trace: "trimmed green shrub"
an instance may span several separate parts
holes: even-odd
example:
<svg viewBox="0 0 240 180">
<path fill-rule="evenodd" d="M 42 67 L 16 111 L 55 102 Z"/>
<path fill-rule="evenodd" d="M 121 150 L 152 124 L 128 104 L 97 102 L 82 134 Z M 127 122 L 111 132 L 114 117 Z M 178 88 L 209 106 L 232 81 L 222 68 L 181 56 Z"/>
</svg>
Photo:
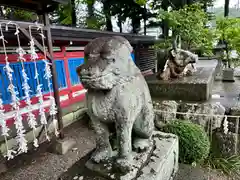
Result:
<svg viewBox="0 0 240 180">
<path fill-rule="evenodd" d="M 179 159 L 180 163 L 191 164 L 194 162 L 199 162 L 203 160 L 208 157 L 210 149 L 210 142 L 208 137 L 206 133 L 202 127 L 198 125 L 192 123 L 188 121 L 180 120 L 175 120 L 164 126 L 162 129 L 163 132 L 170 133 L 177 135 L 179 138 Z"/>
</svg>

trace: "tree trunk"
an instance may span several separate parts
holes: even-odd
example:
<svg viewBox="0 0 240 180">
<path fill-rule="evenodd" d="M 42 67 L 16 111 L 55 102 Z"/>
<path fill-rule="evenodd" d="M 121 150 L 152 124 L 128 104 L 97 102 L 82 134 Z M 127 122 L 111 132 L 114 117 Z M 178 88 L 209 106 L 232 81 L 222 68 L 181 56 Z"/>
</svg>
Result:
<svg viewBox="0 0 240 180">
<path fill-rule="evenodd" d="M 121 34 L 122 32 L 122 22 L 121 17 L 118 17 L 118 22 L 117 22 L 120 32 Z"/>
<path fill-rule="evenodd" d="M 111 16 L 106 15 L 106 29 L 107 31 L 111 31 L 112 33 L 113 29 L 113 28 L 111 20 Z"/>
<path fill-rule="evenodd" d="M 111 20 L 111 16 L 109 8 L 109 5 L 107 0 L 103 1 L 103 11 L 105 15 L 106 21 L 106 29 L 107 31 L 111 31 L 112 33 L 113 29 L 113 28 Z"/>
<path fill-rule="evenodd" d="M 205 13 L 207 13 L 207 2 L 204 2 L 203 7 Z"/>
<path fill-rule="evenodd" d="M 230 16 L 229 15 L 229 1 L 231 0 L 225 0 L 224 13 L 224 17 Z"/>
<path fill-rule="evenodd" d="M 162 20 L 162 28 L 161 26 L 162 30 L 162 33 L 164 38 L 168 38 L 169 34 L 169 28 L 168 24 L 166 20 Z M 167 11 L 168 9 L 169 4 L 167 3 L 168 4 L 163 4 L 162 7 L 164 11 Z"/>
<path fill-rule="evenodd" d="M 141 22 L 140 18 L 139 18 L 135 16 L 136 17 L 132 17 L 132 33 L 134 34 L 138 34 L 138 33 L 140 29 L 140 22 Z"/>
<path fill-rule="evenodd" d="M 71 14 L 72 22 L 72 26 L 76 26 L 77 23 L 76 10 L 75 0 L 71 0 Z"/>
<path fill-rule="evenodd" d="M 0 14 L 1 18 L 4 18 L 3 7 L 1 5 L 0 10 Z"/>
<path fill-rule="evenodd" d="M 94 28 L 92 27 L 93 25 L 92 24 L 95 18 L 94 10 L 94 6 L 95 0 L 90 0 L 92 1 L 88 1 L 87 4 L 87 14 L 88 12 L 87 19 L 86 23 L 87 21 L 87 28 Z"/>
<path fill-rule="evenodd" d="M 147 14 L 146 3 L 144 6 L 144 35 L 148 34 L 147 33 L 146 20 L 147 22 Z"/>
<path fill-rule="evenodd" d="M 224 17 L 228 17 L 229 15 L 229 1 L 231 0 L 225 0 L 224 13 Z M 230 68 L 231 66 L 229 56 L 229 52 L 228 43 L 225 41 L 226 50 L 227 58 L 228 67 Z"/>
<path fill-rule="evenodd" d="M 169 28 L 168 24 L 166 20 L 163 20 L 163 27 L 162 25 L 163 36 L 164 38 L 168 38 L 169 34 Z"/>
<path fill-rule="evenodd" d="M 90 18 L 94 17 L 94 1 L 90 2 L 87 4 L 88 14 L 88 18 Z"/>
</svg>

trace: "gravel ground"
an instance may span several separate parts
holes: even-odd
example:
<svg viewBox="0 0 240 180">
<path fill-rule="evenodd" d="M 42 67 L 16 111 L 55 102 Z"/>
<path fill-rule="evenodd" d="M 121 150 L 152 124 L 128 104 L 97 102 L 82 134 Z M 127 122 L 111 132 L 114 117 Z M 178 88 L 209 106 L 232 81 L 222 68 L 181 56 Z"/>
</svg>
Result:
<svg viewBox="0 0 240 180">
<path fill-rule="evenodd" d="M 86 124 L 82 122 L 75 123 L 65 130 L 65 134 L 66 138 L 73 138 L 77 141 L 76 147 L 64 155 L 59 155 L 46 152 L 50 145 L 48 144 L 42 144 L 38 150 L 27 154 L 17 158 L 9 162 L 10 170 L 6 173 L 0 176 L 0 180 L 57 180 L 61 174 L 67 171 L 74 164 L 80 159 L 92 150 L 95 146 L 94 137 L 94 133 L 88 129 Z"/>
<path fill-rule="evenodd" d="M 217 172 L 212 170 L 209 171 L 209 170 L 198 167 L 193 167 L 188 165 L 180 164 L 178 173 L 174 179 L 175 180 L 236 180 L 238 179 L 233 179 L 225 176 L 220 173 Z"/>
</svg>

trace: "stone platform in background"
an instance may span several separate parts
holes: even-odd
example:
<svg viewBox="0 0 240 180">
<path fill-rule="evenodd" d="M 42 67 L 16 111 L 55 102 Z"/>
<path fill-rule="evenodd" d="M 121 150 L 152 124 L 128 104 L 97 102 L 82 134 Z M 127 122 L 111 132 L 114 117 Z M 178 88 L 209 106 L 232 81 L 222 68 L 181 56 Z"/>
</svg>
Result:
<svg viewBox="0 0 240 180">
<path fill-rule="evenodd" d="M 89 180 L 112 180 L 110 179 L 119 180 L 170 180 L 174 177 L 178 170 L 178 152 L 179 150 L 178 137 L 174 135 L 170 134 L 163 133 L 158 131 L 154 131 L 153 137 L 154 145 L 145 152 L 141 153 L 135 153 L 134 158 L 134 162 L 133 160 L 134 165 L 131 171 L 124 175 L 119 172 L 113 170 L 112 164 L 93 164 L 89 159 L 91 156 L 91 152 L 85 157 L 78 162 L 71 170 L 64 175 L 59 178 L 62 180 L 70 180 L 74 179 Z M 75 176 L 69 176 L 71 171 L 78 172 Z"/>
<path fill-rule="evenodd" d="M 213 82 L 214 81 L 215 71 L 216 67 L 197 67 L 197 71 L 194 75 L 177 79 L 176 79 L 169 81 L 158 80 L 155 74 L 153 75 L 146 76 L 145 78 L 148 84 L 148 85 L 152 98 L 154 98 L 166 100 L 173 100 L 194 101 L 205 101 L 209 99 L 211 95 Z"/>
</svg>

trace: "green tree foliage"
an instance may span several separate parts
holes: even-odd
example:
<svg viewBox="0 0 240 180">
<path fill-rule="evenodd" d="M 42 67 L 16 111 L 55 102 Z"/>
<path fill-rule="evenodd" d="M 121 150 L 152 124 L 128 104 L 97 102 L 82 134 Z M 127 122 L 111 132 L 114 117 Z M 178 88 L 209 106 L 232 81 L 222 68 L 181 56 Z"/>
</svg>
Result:
<svg viewBox="0 0 240 180">
<path fill-rule="evenodd" d="M 52 13 L 51 14 L 51 19 L 53 23 L 61 24 L 65 25 L 69 25 L 76 24 L 76 19 L 74 16 L 75 13 L 76 15 L 75 8 L 75 2 L 79 2 L 79 0 L 73 1 L 75 0 L 69 0 L 69 3 L 66 5 L 59 5 L 57 9 Z M 16 20 L 25 21 L 30 21 L 32 22 L 37 20 L 38 18 L 37 14 L 33 12 L 16 8 L 4 7 L 2 5 L 1 10 L 1 16 L 6 19 Z"/>
<path fill-rule="evenodd" d="M 85 21 L 81 24 L 84 25 L 85 28 L 92 29 L 101 29 L 105 26 L 106 22 L 105 15 L 103 13 L 96 10 L 95 9 L 94 14 L 91 18 L 89 17 L 86 18 Z"/>
<path fill-rule="evenodd" d="M 77 16 L 76 7 L 84 0 L 69 0 L 68 4 L 64 5 L 60 4 L 52 14 L 51 12 L 52 18 L 52 22 L 56 24 L 66 25 L 70 25 L 75 26 L 77 25 Z"/>
<path fill-rule="evenodd" d="M 160 13 L 159 18 L 162 19 L 166 20 L 169 26 L 172 30 L 174 32 L 174 36 L 172 37 L 179 36 L 181 37 L 181 43 L 184 46 L 181 46 L 185 49 L 189 49 L 196 48 L 203 50 L 203 51 L 208 54 L 212 52 L 211 51 L 213 47 L 213 43 L 215 38 L 215 34 L 213 29 L 210 29 L 205 26 L 207 24 L 208 20 L 208 16 L 206 12 L 202 9 L 202 5 L 198 3 L 195 3 L 191 5 L 186 5 L 181 9 L 177 10 L 173 10 L 169 12 L 165 11 Z"/>
<path fill-rule="evenodd" d="M 182 8 L 186 5 L 190 5 L 194 3 L 202 3 L 204 6 L 202 8 L 206 9 L 206 6 L 210 6 L 212 5 L 214 0 L 170 0 L 172 1 L 166 0 L 155 0 L 151 1 L 151 15 L 150 17 L 154 19 L 149 21 L 148 27 L 158 27 L 160 26 L 162 28 L 165 39 L 166 38 L 168 37 L 168 33 L 169 29 L 168 25 L 164 19 L 158 19 L 158 13 L 160 9 L 167 11 L 168 7 L 170 7 L 175 10 L 181 9 Z"/>
<path fill-rule="evenodd" d="M 217 34 L 220 41 L 225 42 L 225 43 L 227 46 L 226 51 L 226 55 L 228 56 L 224 57 L 228 60 L 229 66 L 230 67 L 231 65 L 231 61 L 234 59 L 230 59 L 230 54 L 231 50 L 236 50 L 239 56 L 240 54 L 240 40 L 239 42 L 240 36 L 240 20 L 239 18 L 223 17 L 217 19 Z"/>
<path fill-rule="evenodd" d="M 108 6 L 107 6 L 110 10 L 110 15 L 113 16 L 117 16 L 120 22 L 122 22 L 129 18 L 132 20 L 132 33 L 138 33 L 140 29 L 140 24 L 142 19 L 143 20 L 144 19 L 147 13 L 145 11 L 144 5 L 146 1 L 144 0 L 123 0 L 119 1 L 113 0 L 109 0 L 108 2 Z"/>
<path fill-rule="evenodd" d="M 33 21 L 37 20 L 37 15 L 35 13 L 20 9 L 15 8 L 3 7 L 4 6 L 0 7 L 1 9 L 1 16 L 6 19 L 16 20 L 29 21 Z"/>
<path fill-rule="evenodd" d="M 59 5 L 59 6 L 54 13 L 55 19 L 53 22 L 59 24 L 67 25 L 71 25 L 72 23 L 72 4 L 70 2 L 66 5 Z"/>
<path fill-rule="evenodd" d="M 180 163 L 192 164 L 192 163 L 196 162 L 196 163 L 200 162 L 206 158 L 209 154 L 210 148 L 210 143 L 207 135 L 202 127 L 200 126 L 187 121 L 180 120 L 176 120 L 166 125 L 162 128 L 162 131 L 168 133 L 172 133 L 178 136 L 179 138 L 179 159 Z"/>
</svg>

